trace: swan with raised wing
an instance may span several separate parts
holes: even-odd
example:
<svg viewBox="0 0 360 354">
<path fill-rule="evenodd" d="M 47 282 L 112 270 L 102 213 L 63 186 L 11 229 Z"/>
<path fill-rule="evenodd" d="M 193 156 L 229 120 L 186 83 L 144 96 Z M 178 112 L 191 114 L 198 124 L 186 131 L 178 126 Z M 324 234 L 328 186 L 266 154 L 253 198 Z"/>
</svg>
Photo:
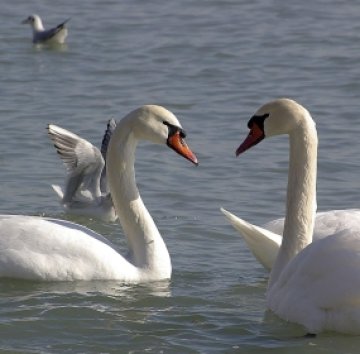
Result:
<svg viewBox="0 0 360 354">
<path fill-rule="evenodd" d="M 53 143 L 67 170 L 67 175 L 64 190 L 58 185 L 53 184 L 52 187 L 58 196 L 65 211 L 70 214 L 99 218 L 105 221 L 115 221 L 117 217 L 108 186 L 106 175 L 106 158 L 107 148 L 112 134 L 116 126 L 115 119 L 110 119 L 107 124 L 101 146 L 101 151 L 88 141 L 65 129 L 53 124 L 48 124 L 48 134 Z"/>
<path fill-rule="evenodd" d="M 131 283 L 170 279 L 172 270 L 170 257 L 166 245 L 140 196 L 136 184 L 134 167 L 136 146 L 141 139 L 159 144 L 166 145 L 196 165 L 197 159 L 184 141 L 185 134 L 175 115 L 161 106 L 147 105 L 134 110 L 119 122 L 110 141 L 107 153 L 107 177 L 114 205 L 129 246 L 128 256 L 124 257 L 102 236 L 80 225 L 61 220 L 19 215 L 1 215 L 0 220 L 0 277 L 56 281 L 111 279 Z"/>
<path fill-rule="evenodd" d="M 324 331 L 333 331 L 352 334 L 360 334 L 360 230 L 352 226 L 313 242 L 312 239 L 316 209 L 316 190 L 317 148 L 318 142 L 315 124 L 309 112 L 301 105 L 290 99 L 279 99 L 263 105 L 248 122 L 250 132 L 248 136 L 235 152 L 238 156 L 267 137 L 283 134 L 289 135 L 290 148 L 286 211 L 282 244 L 270 274 L 266 298 L 268 308 L 285 320 L 303 325 L 309 333 L 315 334 Z"/>
</svg>

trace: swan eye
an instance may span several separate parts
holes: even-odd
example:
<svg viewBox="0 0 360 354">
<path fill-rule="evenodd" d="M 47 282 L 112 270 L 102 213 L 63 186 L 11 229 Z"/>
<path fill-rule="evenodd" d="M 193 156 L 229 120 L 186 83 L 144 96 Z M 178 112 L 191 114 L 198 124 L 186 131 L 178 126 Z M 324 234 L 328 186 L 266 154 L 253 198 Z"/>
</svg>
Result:
<svg viewBox="0 0 360 354">
<path fill-rule="evenodd" d="M 263 115 L 256 115 L 252 116 L 248 123 L 248 128 L 251 129 L 255 123 L 263 132 L 264 128 L 264 123 L 265 119 L 269 117 L 270 115 L 271 114 L 267 113 Z"/>
<path fill-rule="evenodd" d="M 163 124 L 167 126 L 168 126 L 168 132 L 169 130 L 168 136 L 170 137 L 174 135 L 179 132 L 179 134 L 181 138 L 185 138 L 186 136 L 186 135 L 185 131 L 181 128 L 170 123 L 166 121 L 163 121 Z"/>
</svg>

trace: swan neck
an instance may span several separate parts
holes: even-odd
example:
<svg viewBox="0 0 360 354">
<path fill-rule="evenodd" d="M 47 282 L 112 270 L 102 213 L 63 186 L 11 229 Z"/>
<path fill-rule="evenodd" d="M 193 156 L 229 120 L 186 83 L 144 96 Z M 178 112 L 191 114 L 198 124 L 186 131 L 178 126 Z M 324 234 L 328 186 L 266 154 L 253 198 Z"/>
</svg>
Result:
<svg viewBox="0 0 360 354">
<path fill-rule="evenodd" d="M 106 164 L 109 187 L 115 209 L 127 240 L 129 248 L 129 261 L 144 272 L 151 273 L 156 278 L 169 278 L 171 274 L 171 263 L 167 248 L 151 216 L 145 206 L 141 198 L 136 184 L 134 167 L 135 157 L 135 152 L 138 142 L 131 125 L 131 120 L 124 119 L 118 125 L 111 138 L 107 154 L 107 160 Z"/>
<path fill-rule="evenodd" d="M 293 258 L 303 249 L 312 242 L 312 238 L 316 211 L 316 185 L 317 163 L 317 148 L 318 142 L 315 124 L 308 112 L 302 122 L 289 136 L 290 147 L 288 181 L 286 203 L 286 212 L 283 235 L 283 240 L 278 255 L 271 273 L 269 287 L 278 279 L 281 272 L 289 261 Z"/>
</svg>

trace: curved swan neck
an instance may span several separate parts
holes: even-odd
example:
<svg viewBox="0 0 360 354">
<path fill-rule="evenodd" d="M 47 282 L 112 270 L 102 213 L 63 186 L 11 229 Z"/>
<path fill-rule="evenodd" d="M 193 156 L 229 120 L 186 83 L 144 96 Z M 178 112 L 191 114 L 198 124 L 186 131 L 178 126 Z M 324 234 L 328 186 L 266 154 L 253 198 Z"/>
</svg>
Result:
<svg viewBox="0 0 360 354">
<path fill-rule="evenodd" d="M 312 237 L 316 210 L 316 185 L 317 163 L 317 146 L 318 142 L 315 124 L 309 113 L 305 111 L 301 120 L 297 128 L 290 133 L 289 138 L 290 144 L 289 165 L 287 195 L 286 212 L 282 244 L 270 276 L 269 287 L 278 279 L 281 272 L 289 261 L 294 257 L 312 241 Z"/>
<path fill-rule="evenodd" d="M 141 198 L 136 184 L 134 166 L 135 156 L 135 152 L 138 140 L 133 131 L 133 120 L 129 119 L 123 119 L 118 125 L 112 136 L 107 153 L 107 175 L 110 191 L 117 214 L 125 235 L 127 239 L 130 251 L 129 257 L 131 262 L 137 267 L 141 268 L 147 272 L 152 272 L 160 278 L 169 278 L 171 274 L 171 263 L 169 254 L 165 244 L 153 220 L 145 206 Z"/>
</svg>

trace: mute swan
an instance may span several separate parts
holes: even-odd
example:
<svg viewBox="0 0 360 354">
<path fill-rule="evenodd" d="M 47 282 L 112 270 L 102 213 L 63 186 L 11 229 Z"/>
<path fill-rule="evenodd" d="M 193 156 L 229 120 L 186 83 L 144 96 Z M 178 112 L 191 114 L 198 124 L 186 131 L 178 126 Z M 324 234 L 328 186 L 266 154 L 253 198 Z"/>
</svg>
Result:
<svg viewBox="0 0 360 354">
<path fill-rule="evenodd" d="M 34 14 L 29 16 L 21 22 L 24 24 L 30 24 L 32 28 L 33 32 L 33 44 L 63 44 L 68 34 L 68 30 L 65 25 L 70 19 L 65 20 L 65 21 L 53 28 L 46 30 L 44 29 L 43 24 L 41 19 L 38 15 Z"/>
<path fill-rule="evenodd" d="M 225 209 L 221 208 L 221 210 L 231 224 L 240 234 L 255 257 L 266 269 L 270 271 L 275 261 L 282 241 L 282 236 L 284 224 L 284 218 L 275 219 L 267 223 L 261 227 L 251 224 L 239 218 Z M 324 237 L 338 232 L 350 227 L 360 229 L 360 209 L 349 209 L 347 210 L 333 210 L 316 213 L 313 237 L 313 241 L 320 239 Z"/>
<path fill-rule="evenodd" d="M 122 257 L 104 237 L 82 226 L 66 221 L 19 215 L 12 216 L 2 215 L 0 219 L 0 277 L 6 277 L 26 279 L 60 281 L 103 279 L 114 279 L 126 282 L 143 282 L 171 278 L 171 262 L 167 248 L 153 220 L 143 203 L 136 185 L 134 168 L 135 150 L 139 140 L 146 140 L 159 144 L 165 144 L 190 161 L 197 165 L 197 159 L 184 141 L 185 134 L 178 120 L 171 112 L 160 106 L 146 105 L 133 111 L 120 121 L 110 141 L 107 153 L 107 175 L 111 193 L 117 213 L 129 246 L 129 254 L 127 258 Z"/>
<path fill-rule="evenodd" d="M 102 141 L 101 151 L 86 140 L 67 130 L 52 124 L 48 125 L 48 134 L 68 171 L 68 175 L 65 185 L 64 192 L 59 185 L 52 185 L 52 187 L 61 200 L 61 203 L 66 211 L 71 214 L 88 216 L 100 218 L 105 221 L 115 221 L 117 217 L 109 190 L 107 181 L 105 164 L 107 147 L 111 136 L 116 126 L 115 119 L 110 119 Z"/>
<path fill-rule="evenodd" d="M 248 136 L 236 151 L 237 156 L 257 144 L 266 137 L 288 133 L 290 144 L 289 171 L 285 223 L 282 243 L 274 265 L 271 271 L 266 298 L 268 308 L 285 320 L 303 325 L 309 333 L 315 334 L 324 331 L 333 331 L 352 334 L 360 334 L 360 233 L 358 229 L 348 228 L 312 243 L 316 204 L 317 136 L 315 124 L 307 110 L 296 102 L 288 99 L 279 99 L 262 106 L 250 120 L 248 124 L 250 131 Z"/>
</svg>

